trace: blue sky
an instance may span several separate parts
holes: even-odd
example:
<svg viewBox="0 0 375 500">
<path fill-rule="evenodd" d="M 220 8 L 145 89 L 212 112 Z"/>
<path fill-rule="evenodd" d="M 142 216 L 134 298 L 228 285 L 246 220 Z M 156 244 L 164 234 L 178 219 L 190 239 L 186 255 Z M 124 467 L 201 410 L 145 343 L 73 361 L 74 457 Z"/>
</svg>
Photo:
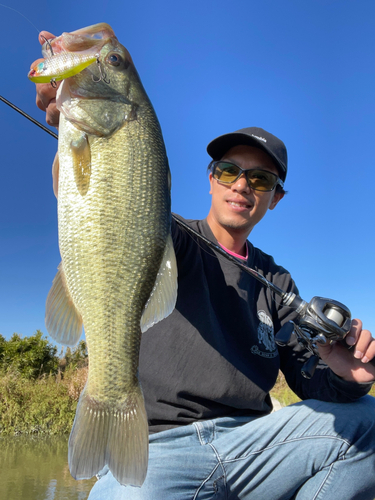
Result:
<svg viewBox="0 0 375 500">
<path fill-rule="evenodd" d="M 373 155 L 375 106 L 375 3 L 371 0 L 273 0 L 191 1 L 187 2 L 145 0 L 141 2 L 69 0 L 62 2 L 39 1 L 36 8 L 24 0 L 13 0 L 11 6 L 30 19 L 37 28 L 58 34 L 100 22 L 107 22 L 130 52 L 161 123 L 172 172 L 172 210 L 187 218 L 204 218 L 209 210 L 210 200 L 206 167 L 209 161 L 205 146 L 213 137 L 248 126 L 261 126 L 281 138 L 288 145 L 289 171 L 286 184 L 288 195 L 252 232 L 250 240 L 291 272 L 305 301 L 316 295 L 340 300 L 375 333 L 374 207 L 373 198 L 375 172 Z M 58 248 L 56 204 L 51 185 L 51 167 L 57 144 L 55 140 L 0 102 L 1 187 L 0 206 L 0 333 L 7 338 L 14 332 L 27 336 L 39 329 L 46 333 L 44 322 L 45 300 L 60 260 Z M 40 56 L 37 30 L 21 16 L 0 6 L 2 76 L 0 94 L 44 123 L 44 114 L 36 108 L 34 85 L 26 79 L 30 63 Z"/>
</svg>

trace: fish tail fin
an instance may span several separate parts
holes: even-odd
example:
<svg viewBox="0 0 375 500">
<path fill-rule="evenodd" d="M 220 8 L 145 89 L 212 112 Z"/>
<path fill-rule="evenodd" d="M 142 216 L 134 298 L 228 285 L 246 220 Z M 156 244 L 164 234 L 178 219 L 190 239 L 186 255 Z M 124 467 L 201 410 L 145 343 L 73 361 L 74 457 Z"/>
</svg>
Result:
<svg viewBox="0 0 375 500">
<path fill-rule="evenodd" d="M 139 384 L 136 390 L 126 396 L 122 402 L 114 405 L 107 404 L 97 401 L 88 394 L 87 385 L 81 395 L 69 441 L 69 452 L 68 457 L 70 472 L 75 479 L 88 479 L 100 472 L 106 464 L 117 481 L 124 485 L 141 486 L 146 476 L 148 461 L 148 425 L 142 392 Z"/>
</svg>

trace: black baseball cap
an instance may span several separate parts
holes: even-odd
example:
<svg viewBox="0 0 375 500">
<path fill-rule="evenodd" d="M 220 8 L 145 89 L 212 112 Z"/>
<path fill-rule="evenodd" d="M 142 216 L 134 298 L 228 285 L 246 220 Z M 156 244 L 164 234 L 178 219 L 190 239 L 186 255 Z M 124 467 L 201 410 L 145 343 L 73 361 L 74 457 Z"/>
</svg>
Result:
<svg viewBox="0 0 375 500">
<path fill-rule="evenodd" d="M 225 134 L 218 137 L 213 140 L 208 144 L 207 149 L 208 154 L 215 160 L 220 160 L 228 150 L 238 145 L 248 145 L 261 149 L 270 155 L 279 171 L 280 180 L 285 181 L 287 170 L 287 151 L 284 143 L 275 136 L 261 128 L 257 127 L 248 127 L 236 131 L 232 133 Z"/>
</svg>

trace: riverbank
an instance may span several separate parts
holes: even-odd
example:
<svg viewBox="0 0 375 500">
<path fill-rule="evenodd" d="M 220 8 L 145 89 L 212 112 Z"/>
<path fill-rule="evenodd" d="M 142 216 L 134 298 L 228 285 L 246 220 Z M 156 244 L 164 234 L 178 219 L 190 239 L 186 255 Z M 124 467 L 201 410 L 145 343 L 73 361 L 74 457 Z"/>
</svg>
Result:
<svg viewBox="0 0 375 500">
<path fill-rule="evenodd" d="M 61 435 L 70 433 L 72 427 L 79 396 L 86 382 L 88 369 L 86 367 L 77 369 L 71 369 L 57 375 L 44 376 L 34 380 L 26 379 L 19 377 L 14 373 L 10 372 L 0 375 L 0 436 L 10 436 L 39 434 L 44 435 Z M 271 396 L 279 401 L 282 407 L 299 401 L 299 399 L 287 386 L 284 376 L 280 374 L 274 388 L 271 392 Z M 370 393 L 375 397 L 375 386 Z"/>
<path fill-rule="evenodd" d="M 22 378 L 11 372 L 0 375 L 0 435 L 42 434 L 55 435 L 70 433 L 78 400 L 87 378 L 87 368 L 68 370 L 63 374 L 44 376 L 35 380 Z"/>
</svg>

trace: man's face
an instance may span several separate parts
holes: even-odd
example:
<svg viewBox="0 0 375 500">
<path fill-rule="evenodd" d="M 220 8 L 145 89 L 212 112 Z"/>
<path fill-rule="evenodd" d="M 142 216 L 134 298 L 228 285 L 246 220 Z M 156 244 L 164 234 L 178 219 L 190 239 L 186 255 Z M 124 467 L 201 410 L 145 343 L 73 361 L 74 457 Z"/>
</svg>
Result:
<svg viewBox="0 0 375 500">
<path fill-rule="evenodd" d="M 240 231 L 249 234 L 253 228 L 264 216 L 268 209 L 273 210 L 277 204 L 283 197 L 283 193 L 277 193 L 275 188 L 273 191 L 266 192 L 256 191 L 250 188 L 243 174 L 234 184 L 226 184 L 214 179 L 211 172 L 209 176 L 211 188 L 210 193 L 212 196 L 212 203 L 209 216 L 211 221 L 232 232 Z M 223 156 L 222 160 L 232 161 L 243 169 L 262 168 L 278 175 L 278 171 L 269 155 L 260 149 L 244 145 L 240 145 L 231 149 Z"/>
</svg>

